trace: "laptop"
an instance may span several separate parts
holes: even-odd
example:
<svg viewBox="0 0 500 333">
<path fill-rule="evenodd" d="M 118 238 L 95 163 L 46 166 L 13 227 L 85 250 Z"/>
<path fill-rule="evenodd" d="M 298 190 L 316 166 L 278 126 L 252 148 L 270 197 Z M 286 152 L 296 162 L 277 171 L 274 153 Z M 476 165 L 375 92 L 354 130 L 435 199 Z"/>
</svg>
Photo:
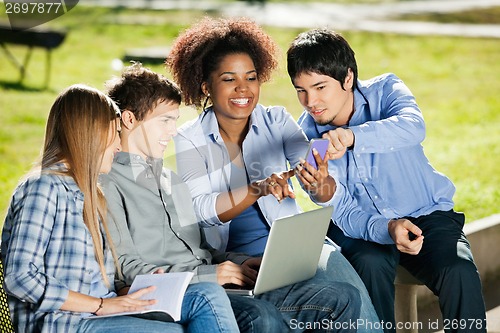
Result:
<svg viewBox="0 0 500 333">
<path fill-rule="evenodd" d="M 265 292 L 309 279 L 315 275 L 331 216 L 333 211 L 333 207 L 325 207 L 314 210 L 278 219 L 273 222 L 268 239 L 255 285 L 252 290 L 227 288 L 226 293 L 247 296 L 259 295 Z"/>
</svg>

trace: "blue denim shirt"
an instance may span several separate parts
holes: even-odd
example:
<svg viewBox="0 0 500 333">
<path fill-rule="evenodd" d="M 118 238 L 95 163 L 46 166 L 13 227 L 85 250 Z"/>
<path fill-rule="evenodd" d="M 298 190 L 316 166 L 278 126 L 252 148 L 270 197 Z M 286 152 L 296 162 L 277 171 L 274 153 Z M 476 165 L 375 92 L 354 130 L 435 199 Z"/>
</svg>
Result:
<svg viewBox="0 0 500 333">
<path fill-rule="evenodd" d="M 334 206 L 333 221 L 350 237 L 363 239 L 384 244 L 394 243 L 388 232 L 388 223 L 390 219 L 408 216 L 416 217 L 429 214 L 437 210 L 449 210 L 453 208 L 453 197 L 455 188 L 451 181 L 433 168 L 424 154 L 422 143 L 425 137 L 425 126 L 423 117 L 414 97 L 406 85 L 395 74 L 385 74 L 366 81 L 358 81 L 358 86 L 354 92 L 355 111 L 348 125 L 355 135 L 355 145 L 341 159 L 329 161 L 329 171 L 337 183 L 336 192 L 330 201 L 326 203 Z M 298 122 L 310 139 L 320 137 L 324 133 L 337 127 L 329 125 L 319 126 L 305 110 Z"/>
<path fill-rule="evenodd" d="M 212 109 L 208 109 L 194 120 L 183 125 L 179 130 L 179 134 L 174 138 L 176 146 L 178 172 L 190 189 L 198 221 L 204 228 L 207 240 L 215 249 L 225 250 L 228 240 L 230 222 L 222 223 L 218 218 L 215 207 L 216 200 L 219 193 L 230 191 L 231 165 L 229 155 L 219 131 L 217 119 Z M 300 127 L 290 114 L 282 107 L 265 107 L 258 104 L 251 114 L 249 130 L 244 140 L 242 150 L 244 163 L 251 183 L 266 178 L 276 172 L 286 171 L 290 166 L 295 167 L 305 155 L 308 147 L 308 140 Z M 288 198 L 279 203 L 271 194 L 258 199 L 258 204 L 269 226 L 277 218 L 296 214 L 301 211 L 295 200 Z"/>
<path fill-rule="evenodd" d="M 16 188 L 5 220 L 2 236 L 1 252 L 4 265 L 5 285 L 11 312 L 14 316 L 14 322 L 17 332 L 74 332 L 83 314 L 59 310 L 67 298 L 70 290 L 84 294 L 90 295 L 96 274 L 100 274 L 91 268 L 98 269 L 95 259 L 93 242 L 89 231 L 83 221 L 83 194 L 71 177 L 47 173 L 43 173 L 28 178 Z M 112 285 L 115 271 L 111 254 L 108 250 L 105 257 L 107 276 Z M 117 295 L 106 288 L 97 288 L 104 291 L 95 297 L 109 297 Z"/>
</svg>

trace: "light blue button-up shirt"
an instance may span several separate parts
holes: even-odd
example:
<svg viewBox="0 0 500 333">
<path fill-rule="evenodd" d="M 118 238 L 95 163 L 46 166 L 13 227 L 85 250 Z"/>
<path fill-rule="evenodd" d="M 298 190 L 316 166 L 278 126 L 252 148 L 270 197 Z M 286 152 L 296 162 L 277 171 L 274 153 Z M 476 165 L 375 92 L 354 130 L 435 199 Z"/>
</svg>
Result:
<svg viewBox="0 0 500 333">
<path fill-rule="evenodd" d="M 223 223 L 219 220 L 215 207 L 217 196 L 222 192 L 227 192 L 231 187 L 231 167 L 230 158 L 220 133 L 216 117 L 212 109 L 207 109 L 196 119 L 183 125 L 179 130 L 179 134 L 174 138 L 176 146 L 178 172 L 184 181 L 188 184 L 193 200 L 195 210 L 199 223 L 204 227 L 207 240 L 215 249 L 225 250 L 229 235 L 229 222 Z M 242 150 L 244 163 L 251 183 L 266 178 L 276 172 L 282 172 L 296 166 L 305 155 L 308 148 L 308 140 L 300 127 L 290 114 L 282 107 L 265 107 L 258 104 L 250 116 L 249 130 L 244 140 Z M 259 206 L 269 226 L 277 218 L 296 214 L 301 211 L 295 200 L 288 198 L 279 203 L 271 194 L 258 199 Z"/>
<path fill-rule="evenodd" d="M 433 168 L 424 154 L 422 143 L 425 137 L 425 126 L 423 117 L 413 95 L 404 83 L 393 74 L 385 74 L 366 81 L 358 81 L 358 86 L 354 92 L 355 111 L 348 125 L 355 135 L 355 145 L 341 159 L 329 161 L 329 171 L 337 183 L 336 192 L 330 201 L 326 203 L 334 206 L 333 221 L 350 237 L 363 239 L 384 244 L 394 243 L 388 232 L 388 223 L 390 219 L 408 216 L 416 217 L 429 214 L 437 210 L 449 210 L 453 208 L 453 197 L 455 188 L 451 181 Z M 308 113 L 304 112 L 299 119 L 299 124 L 304 130 L 309 139 L 320 137 L 324 133 L 337 127 L 329 125 L 319 126 Z"/>
</svg>

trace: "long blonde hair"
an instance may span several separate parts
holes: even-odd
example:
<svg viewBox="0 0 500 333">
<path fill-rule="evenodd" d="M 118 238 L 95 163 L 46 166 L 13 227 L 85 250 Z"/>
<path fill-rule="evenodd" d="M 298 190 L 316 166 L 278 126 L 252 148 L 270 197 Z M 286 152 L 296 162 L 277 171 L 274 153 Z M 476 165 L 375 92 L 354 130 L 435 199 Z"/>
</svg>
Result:
<svg viewBox="0 0 500 333">
<path fill-rule="evenodd" d="M 106 220 L 107 208 L 103 193 L 98 184 L 98 179 L 104 151 L 110 143 L 108 138 L 110 127 L 110 123 L 120 117 L 120 111 L 113 101 L 103 93 L 96 89 L 84 85 L 78 84 L 69 87 L 60 93 L 56 99 L 50 111 L 46 126 L 45 141 L 42 154 L 41 168 L 44 172 L 53 165 L 59 163 L 64 163 L 68 169 L 62 173 L 72 177 L 84 195 L 83 219 L 90 232 L 93 241 L 95 257 L 99 265 L 101 273 L 106 284 L 110 285 L 106 272 L 104 260 L 104 249 L 99 225 L 100 221 L 113 256 L 116 268 L 120 272 L 117 258 L 107 226 Z M 114 132 L 117 135 L 116 128 Z"/>
</svg>

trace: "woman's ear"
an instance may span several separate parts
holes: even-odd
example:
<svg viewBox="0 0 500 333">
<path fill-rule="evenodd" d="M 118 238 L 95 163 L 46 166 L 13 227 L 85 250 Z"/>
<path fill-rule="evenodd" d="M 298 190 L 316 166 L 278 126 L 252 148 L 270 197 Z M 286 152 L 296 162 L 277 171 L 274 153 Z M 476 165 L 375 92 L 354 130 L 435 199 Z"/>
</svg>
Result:
<svg viewBox="0 0 500 333">
<path fill-rule="evenodd" d="M 132 130 L 136 124 L 137 121 L 135 117 L 134 113 L 128 110 L 123 110 L 122 113 L 121 118 L 122 126 L 128 130 Z"/>
<path fill-rule="evenodd" d="M 201 89 L 204 95 L 208 97 L 210 96 L 210 94 L 208 90 L 208 87 L 207 82 L 203 82 L 201 85 Z"/>
</svg>

